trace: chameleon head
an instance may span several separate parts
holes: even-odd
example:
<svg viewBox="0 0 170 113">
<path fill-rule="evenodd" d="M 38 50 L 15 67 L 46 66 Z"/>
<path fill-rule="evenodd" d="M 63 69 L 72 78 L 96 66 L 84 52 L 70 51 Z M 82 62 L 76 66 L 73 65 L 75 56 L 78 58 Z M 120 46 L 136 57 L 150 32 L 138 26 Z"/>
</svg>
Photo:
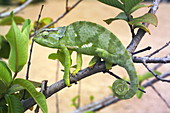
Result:
<svg viewBox="0 0 170 113">
<path fill-rule="evenodd" d="M 55 28 L 48 28 L 40 30 L 34 37 L 33 40 L 37 43 L 43 46 L 52 48 L 56 48 L 60 47 L 60 39 L 64 36 L 66 29 L 66 27 L 59 27 Z"/>
</svg>

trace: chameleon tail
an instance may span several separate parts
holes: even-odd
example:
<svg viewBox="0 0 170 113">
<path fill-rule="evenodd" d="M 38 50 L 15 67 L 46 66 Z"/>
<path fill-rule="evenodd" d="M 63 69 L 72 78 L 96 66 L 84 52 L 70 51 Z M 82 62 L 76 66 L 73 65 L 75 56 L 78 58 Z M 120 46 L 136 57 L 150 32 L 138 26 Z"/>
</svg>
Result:
<svg viewBox="0 0 170 113">
<path fill-rule="evenodd" d="M 134 66 L 131 60 L 131 59 L 128 60 L 123 63 L 125 64 L 120 63 L 120 65 L 118 62 L 118 66 L 119 65 L 125 68 L 129 76 L 130 80 L 130 85 L 129 89 L 128 86 L 126 82 L 121 80 L 117 80 L 113 83 L 112 87 L 114 94 L 120 98 L 121 99 L 127 99 L 131 98 L 136 94 L 138 87 L 138 80 Z"/>
<path fill-rule="evenodd" d="M 103 49 L 97 48 L 95 52 L 96 52 L 96 54 L 107 62 L 114 64 L 117 64 L 122 67 L 125 68 L 129 76 L 130 80 L 130 85 L 129 89 L 127 83 L 121 80 L 117 80 L 113 83 L 112 87 L 113 91 L 118 98 L 123 99 L 127 99 L 131 98 L 136 94 L 138 87 L 138 80 L 137 76 L 136 71 L 131 58 L 128 52 L 126 50 L 125 53 L 122 55 L 117 55 L 111 54 L 107 51 Z"/>
</svg>

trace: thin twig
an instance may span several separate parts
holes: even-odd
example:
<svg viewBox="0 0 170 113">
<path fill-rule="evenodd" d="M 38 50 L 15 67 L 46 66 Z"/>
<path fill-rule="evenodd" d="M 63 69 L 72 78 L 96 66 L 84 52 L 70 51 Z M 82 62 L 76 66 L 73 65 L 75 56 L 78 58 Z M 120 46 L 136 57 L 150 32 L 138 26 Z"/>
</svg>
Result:
<svg viewBox="0 0 170 113">
<path fill-rule="evenodd" d="M 164 79 L 159 76 L 148 67 L 145 61 L 144 60 L 143 64 L 147 69 L 150 73 L 151 73 L 159 80 L 165 82 L 170 82 L 170 80 Z"/>
<path fill-rule="evenodd" d="M 45 28 L 49 27 L 54 24 L 56 23 L 63 18 L 72 10 L 82 1 L 84 0 L 78 0 L 73 6 L 69 8 L 69 11 L 68 9 L 55 20 L 47 25 L 38 30 L 41 30 Z M 32 37 L 37 34 L 35 33 L 34 33 L 29 36 Z"/>
<path fill-rule="evenodd" d="M 56 113 L 59 113 L 60 112 L 59 105 L 59 96 L 57 92 L 56 95 Z M 57 65 L 56 74 L 56 83 L 58 81 L 59 73 L 59 68 L 60 64 L 58 59 L 57 61 Z"/>
<path fill-rule="evenodd" d="M 66 0 L 66 12 L 68 12 L 69 11 L 68 6 L 68 0 Z"/>
<path fill-rule="evenodd" d="M 34 40 L 32 40 L 30 51 L 28 62 L 27 68 L 26 79 L 27 81 L 29 77 L 29 72 L 31 63 L 31 59 L 32 53 L 33 48 Z M 38 24 L 41 17 L 41 15 L 44 5 L 42 5 L 40 11 L 36 24 L 35 31 L 35 33 L 38 29 Z"/>
<path fill-rule="evenodd" d="M 34 41 L 33 39 L 31 44 L 29 56 L 27 66 L 26 79 L 27 81 L 29 78 L 29 74 L 31 63 L 32 54 L 33 50 Z M 36 32 L 38 28 L 38 24 L 41 17 L 41 15 L 44 5 L 42 5 L 40 11 L 37 21 L 35 29 L 35 33 Z M 22 96 L 22 99 L 24 99 L 26 91 L 25 89 Z"/>
<path fill-rule="evenodd" d="M 9 7 L 4 10 L 0 12 L 0 14 L 7 12 L 10 8 Z"/>
<path fill-rule="evenodd" d="M 133 55 L 146 51 L 151 49 L 151 47 L 149 46 L 145 48 L 132 53 L 132 55 Z"/>
<path fill-rule="evenodd" d="M 170 41 L 167 43 L 162 47 L 158 49 L 149 55 L 145 56 L 147 57 L 150 57 L 154 55 L 162 50 L 168 46 L 169 46 L 170 42 Z"/>
<path fill-rule="evenodd" d="M 24 2 L 25 3 L 20 6 L 12 10 L 14 14 L 19 12 L 32 2 L 34 0 L 26 0 L 28 1 Z M 11 11 L 3 13 L 0 13 L 0 18 L 2 18 L 10 15 Z"/>
<path fill-rule="evenodd" d="M 151 87 L 161 99 L 166 105 L 169 109 L 170 107 L 169 103 L 164 99 L 164 98 L 157 90 L 152 84 L 150 85 Z"/>
<path fill-rule="evenodd" d="M 79 108 L 81 104 L 81 81 L 79 81 L 78 88 L 78 103 L 77 106 L 78 104 L 77 108 Z"/>
<path fill-rule="evenodd" d="M 56 23 L 61 19 L 66 16 L 69 12 L 77 6 L 82 0 L 78 0 L 72 7 L 71 6 L 69 10 L 67 10 L 55 20 L 49 24 L 43 27 L 43 28 L 41 29 L 46 28 Z"/>
</svg>

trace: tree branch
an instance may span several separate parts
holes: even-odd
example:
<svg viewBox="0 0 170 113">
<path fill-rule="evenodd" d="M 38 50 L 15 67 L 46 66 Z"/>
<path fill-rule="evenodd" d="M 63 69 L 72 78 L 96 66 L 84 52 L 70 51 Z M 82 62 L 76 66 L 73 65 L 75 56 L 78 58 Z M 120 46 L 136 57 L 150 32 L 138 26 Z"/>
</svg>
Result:
<svg viewBox="0 0 170 113">
<path fill-rule="evenodd" d="M 92 69 L 88 68 L 86 68 L 78 72 L 76 77 L 71 76 L 70 79 L 70 83 L 72 84 L 77 82 L 75 81 L 78 81 L 87 77 L 95 74 L 96 73 L 102 72 L 105 71 L 106 68 L 104 62 L 98 62 L 97 65 L 96 63 Z M 64 80 L 61 80 L 57 82 L 48 87 L 46 93 L 46 98 L 50 97 L 50 96 L 66 87 L 67 87 L 64 82 Z M 36 104 L 34 100 L 32 99 L 34 98 L 29 98 L 27 99 L 22 101 L 22 104 L 25 110 L 25 111 L 31 107 Z"/>
<path fill-rule="evenodd" d="M 34 0 L 27 0 L 25 3 L 14 9 L 13 10 L 14 14 L 19 12 L 32 2 Z M 0 13 L 0 18 L 2 18 L 10 15 L 11 11 L 3 13 Z"/>
<path fill-rule="evenodd" d="M 147 57 L 139 57 L 133 56 L 132 59 L 133 57 L 133 62 L 136 63 L 143 63 L 145 61 L 147 63 L 170 63 L 170 56 L 164 57 L 157 57 L 153 58 Z"/>
<path fill-rule="evenodd" d="M 79 108 L 79 109 L 76 110 L 71 113 L 81 113 L 87 111 L 97 111 L 103 108 L 119 101 L 122 101 L 116 97 L 110 96 L 108 96 L 100 100 L 84 106 Z M 159 81 L 159 80 L 155 78 L 153 79 L 148 81 L 144 84 L 142 86 L 146 88 L 155 83 Z M 170 71 L 169 71 L 165 73 L 159 76 L 162 78 L 164 78 L 170 75 Z"/>
</svg>

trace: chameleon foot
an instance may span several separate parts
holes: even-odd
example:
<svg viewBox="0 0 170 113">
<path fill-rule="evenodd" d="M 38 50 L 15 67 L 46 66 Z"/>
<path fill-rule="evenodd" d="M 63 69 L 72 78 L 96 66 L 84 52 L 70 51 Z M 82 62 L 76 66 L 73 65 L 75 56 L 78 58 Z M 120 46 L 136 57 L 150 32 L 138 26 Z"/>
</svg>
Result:
<svg viewBox="0 0 170 113">
<path fill-rule="evenodd" d="M 81 69 L 77 69 L 72 72 L 72 76 L 76 76 L 77 74 L 80 70 Z"/>
</svg>

